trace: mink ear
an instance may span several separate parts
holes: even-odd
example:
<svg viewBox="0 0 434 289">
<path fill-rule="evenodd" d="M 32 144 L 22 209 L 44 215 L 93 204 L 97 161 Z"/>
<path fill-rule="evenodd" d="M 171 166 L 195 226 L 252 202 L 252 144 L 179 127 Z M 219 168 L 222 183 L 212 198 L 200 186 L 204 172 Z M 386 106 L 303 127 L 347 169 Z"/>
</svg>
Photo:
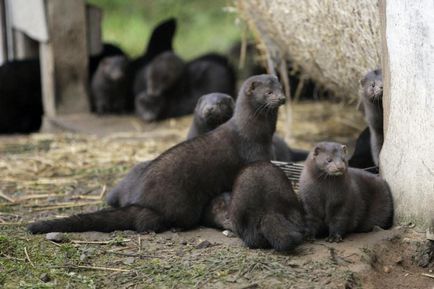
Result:
<svg viewBox="0 0 434 289">
<path fill-rule="evenodd" d="M 341 147 L 345 155 L 347 154 L 347 146 L 346 145 L 342 145 Z"/>
<path fill-rule="evenodd" d="M 319 147 L 315 147 L 313 153 L 314 156 L 317 156 L 319 154 L 320 150 L 320 148 Z"/>
<path fill-rule="evenodd" d="M 364 78 L 360 80 L 360 84 L 363 86 L 364 86 L 366 82 L 366 78 Z"/>
<path fill-rule="evenodd" d="M 252 81 L 249 85 L 249 87 L 247 89 L 247 94 L 251 94 L 255 89 L 258 85 L 258 83 L 254 81 Z"/>
</svg>

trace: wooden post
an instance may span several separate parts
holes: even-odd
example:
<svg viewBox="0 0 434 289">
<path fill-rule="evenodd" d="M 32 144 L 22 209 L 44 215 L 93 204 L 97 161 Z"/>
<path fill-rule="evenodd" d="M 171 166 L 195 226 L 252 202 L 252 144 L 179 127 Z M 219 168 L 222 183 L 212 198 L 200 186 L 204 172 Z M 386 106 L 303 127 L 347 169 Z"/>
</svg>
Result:
<svg viewBox="0 0 434 289">
<path fill-rule="evenodd" d="M 7 54 L 6 33 L 5 4 L 4 0 L 0 0 L 0 65 L 6 61 L 7 59 Z"/>
<path fill-rule="evenodd" d="M 382 174 L 389 183 L 394 196 L 396 217 L 398 222 L 413 222 L 420 226 L 427 228 L 434 226 L 432 222 L 434 215 L 434 55 L 433 51 L 434 43 L 434 23 L 431 18 L 434 10 L 434 2 L 430 0 L 396 0 L 392 1 L 382 0 L 381 6 L 381 26 L 383 49 L 384 107 L 385 139 L 380 158 L 380 166 Z"/>
<path fill-rule="evenodd" d="M 100 8 L 96 6 L 90 4 L 86 4 L 86 20 L 88 48 L 88 55 L 95 55 L 101 52 L 103 48 L 102 40 L 102 36 L 101 25 L 103 14 Z"/>
<path fill-rule="evenodd" d="M 87 83 L 88 79 L 87 70 L 88 60 L 87 51 L 86 28 L 86 15 L 85 4 L 83 0 L 46 0 L 45 3 L 49 38 L 48 42 L 41 44 L 40 49 L 42 84 L 44 108 L 45 117 L 48 117 L 44 121 L 44 130 L 49 126 L 49 118 L 53 117 L 59 114 L 81 113 L 89 111 L 89 107 L 87 95 Z"/>
</svg>

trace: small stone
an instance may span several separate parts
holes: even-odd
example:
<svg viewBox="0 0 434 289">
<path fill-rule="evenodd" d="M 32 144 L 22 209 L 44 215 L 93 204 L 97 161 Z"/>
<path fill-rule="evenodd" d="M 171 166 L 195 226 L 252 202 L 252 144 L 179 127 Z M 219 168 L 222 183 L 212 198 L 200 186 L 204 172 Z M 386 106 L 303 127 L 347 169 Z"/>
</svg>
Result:
<svg viewBox="0 0 434 289">
<path fill-rule="evenodd" d="M 41 278 L 39 279 L 45 283 L 49 282 L 51 280 L 50 276 L 46 273 L 42 273 L 39 278 Z"/>
<path fill-rule="evenodd" d="M 210 247 L 211 245 L 211 243 L 207 240 L 205 240 L 201 242 L 197 245 L 196 246 L 195 248 L 197 249 L 201 249 Z"/>
<path fill-rule="evenodd" d="M 384 273 L 390 273 L 391 272 L 391 268 L 388 266 L 384 266 L 383 269 Z"/>
<path fill-rule="evenodd" d="M 402 265 L 403 261 L 404 261 L 402 256 L 400 256 L 396 258 L 395 263 L 398 265 Z"/>
<path fill-rule="evenodd" d="M 189 243 L 185 240 L 181 240 L 180 243 L 182 245 L 186 245 Z"/>
<path fill-rule="evenodd" d="M 68 240 L 67 239 L 65 235 L 65 234 L 58 232 L 51 232 L 46 234 L 46 239 L 55 242 L 60 243 Z"/>
<path fill-rule="evenodd" d="M 411 239 L 409 238 L 403 238 L 402 241 L 404 243 L 410 244 L 411 243 Z"/>
<path fill-rule="evenodd" d="M 85 254 L 81 254 L 79 258 L 81 262 L 82 261 L 83 262 L 84 261 L 89 257 Z"/>
<path fill-rule="evenodd" d="M 384 229 L 382 229 L 382 228 L 378 226 L 374 226 L 372 230 L 372 232 L 377 232 L 384 231 Z"/>
<path fill-rule="evenodd" d="M 135 258 L 133 257 L 127 257 L 129 258 L 125 258 L 123 262 L 124 264 L 129 265 L 133 264 L 135 262 Z"/>
<path fill-rule="evenodd" d="M 235 235 L 232 231 L 228 230 L 224 230 L 223 232 L 222 230 L 222 234 L 229 238 L 231 238 L 235 237 Z"/>
<path fill-rule="evenodd" d="M 433 273 L 433 270 L 431 269 L 430 268 L 429 273 Z"/>
</svg>

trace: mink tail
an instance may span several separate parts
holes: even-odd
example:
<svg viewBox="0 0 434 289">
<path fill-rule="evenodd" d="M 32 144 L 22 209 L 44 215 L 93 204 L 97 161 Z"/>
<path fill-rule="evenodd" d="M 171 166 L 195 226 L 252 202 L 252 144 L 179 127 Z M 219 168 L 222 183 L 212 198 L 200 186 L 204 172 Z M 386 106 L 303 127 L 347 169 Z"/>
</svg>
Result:
<svg viewBox="0 0 434 289">
<path fill-rule="evenodd" d="M 290 251 L 303 242 L 303 234 L 298 227 L 287 220 L 283 215 L 279 214 L 269 214 L 264 216 L 261 222 L 260 227 L 261 232 L 267 240 L 276 251 Z"/>
<path fill-rule="evenodd" d="M 83 232 L 88 231 L 111 232 L 117 230 L 134 230 L 138 232 L 151 231 L 162 231 L 167 228 L 159 215 L 152 210 L 135 205 L 130 205 L 130 206 L 119 208 L 110 208 L 90 213 L 79 214 L 64 218 L 37 222 L 30 224 L 27 228 L 32 234 L 39 234 L 51 232 Z"/>
</svg>

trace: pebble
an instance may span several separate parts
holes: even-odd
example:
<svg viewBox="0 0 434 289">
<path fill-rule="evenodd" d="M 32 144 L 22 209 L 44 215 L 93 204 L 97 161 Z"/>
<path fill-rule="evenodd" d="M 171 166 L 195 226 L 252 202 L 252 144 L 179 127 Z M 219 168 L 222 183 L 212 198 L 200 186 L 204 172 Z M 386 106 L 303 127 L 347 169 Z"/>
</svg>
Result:
<svg viewBox="0 0 434 289">
<path fill-rule="evenodd" d="M 222 230 L 222 234 L 229 238 L 231 238 L 235 237 L 235 235 L 232 231 L 228 230 L 224 230 L 223 232 Z"/>
<path fill-rule="evenodd" d="M 200 249 L 207 248 L 211 246 L 211 243 L 207 240 L 205 240 L 199 243 L 199 244 L 195 246 L 196 249 Z"/>
<path fill-rule="evenodd" d="M 66 241 L 67 239 L 64 233 L 56 232 L 46 233 L 46 239 L 54 242 L 58 242 L 58 243 Z"/>
<path fill-rule="evenodd" d="M 129 258 L 125 258 L 123 261 L 124 264 L 129 265 L 133 264 L 135 262 L 135 258 L 133 257 L 127 257 Z"/>
<path fill-rule="evenodd" d="M 46 273 L 42 273 L 39 278 L 41 278 L 39 279 L 45 283 L 49 282 L 51 280 L 50 276 Z"/>
<path fill-rule="evenodd" d="M 385 266 L 384 265 L 383 270 L 385 273 L 390 273 L 391 272 L 391 268 L 389 266 Z"/>
</svg>

